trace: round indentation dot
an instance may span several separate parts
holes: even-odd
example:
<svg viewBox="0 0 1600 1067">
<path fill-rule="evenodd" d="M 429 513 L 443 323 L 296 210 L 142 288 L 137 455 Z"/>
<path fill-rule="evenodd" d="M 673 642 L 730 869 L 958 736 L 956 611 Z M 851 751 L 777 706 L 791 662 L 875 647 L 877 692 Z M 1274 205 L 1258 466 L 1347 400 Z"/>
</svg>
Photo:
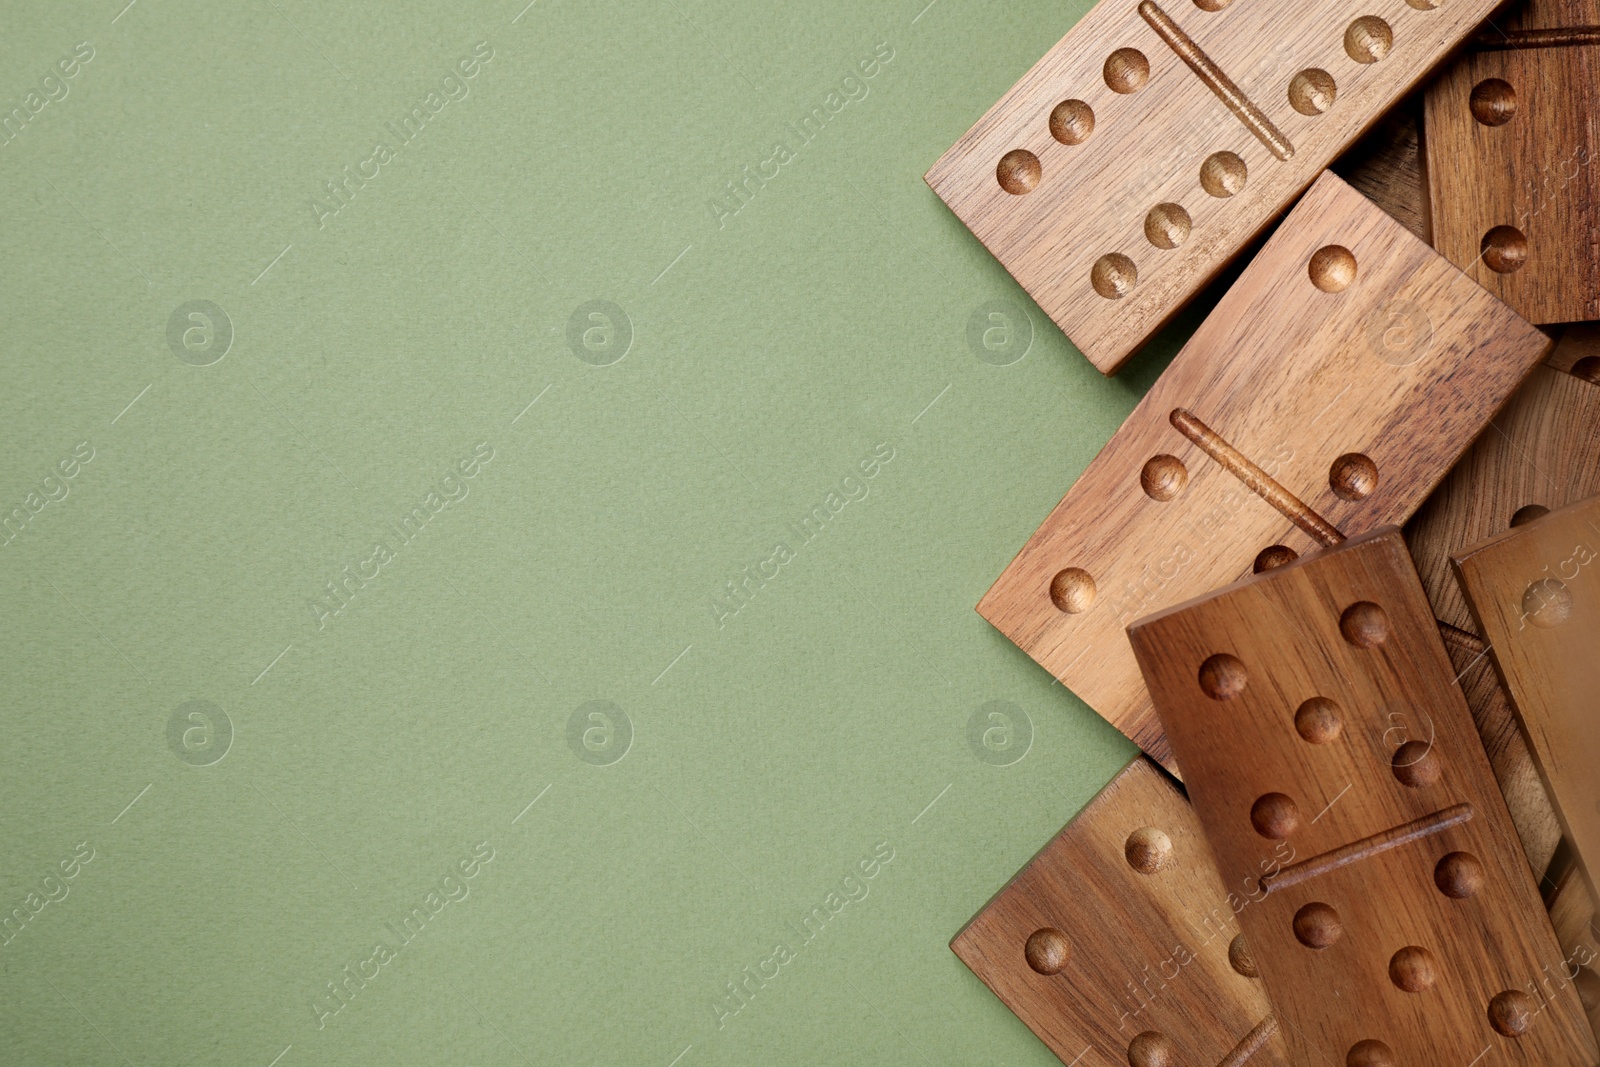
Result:
<svg viewBox="0 0 1600 1067">
<path fill-rule="evenodd" d="M 1396 1063 L 1392 1049 L 1384 1042 L 1374 1039 L 1366 1039 L 1355 1044 L 1348 1050 L 1346 1058 L 1346 1067 L 1394 1067 Z"/>
<path fill-rule="evenodd" d="M 1251 822 L 1257 833 L 1266 838 L 1280 840 L 1288 838 L 1299 826 L 1301 816 L 1296 802 L 1285 793 L 1272 792 L 1263 795 L 1256 800 L 1251 809 Z"/>
<path fill-rule="evenodd" d="M 1198 682 L 1203 692 L 1212 699 L 1222 701 L 1234 699 L 1244 691 L 1248 682 L 1248 673 L 1243 663 L 1234 656 L 1224 653 L 1219 653 L 1208 658 L 1202 663 L 1198 672 Z"/>
<path fill-rule="evenodd" d="M 1408 5 L 1414 9 L 1418 10 L 1427 11 L 1437 9 L 1442 0 L 1407 0 Z"/>
<path fill-rule="evenodd" d="M 1294 550 L 1282 545 L 1272 545 L 1262 550 L 1255 558 L 1253 565 L 1253 573 L 1258 574 L 1286 565 L 1298 559 L 1298 554 Z"/>
<path fill-rule="evenodd" d="M 1059 930 L 1047 927 L 1037 930 L 1029 936 L 1025 944 L 1025 959 L 1031 969 L 1040 974 L 1048 976 L 1056 974 L 1065 967 L 1071 955 L 1071 947 L 1064 934 Z"/>
<path fill-rule="evenodd" d="M 1234 0 L 1194 0 L 1195 6 L 1207 12 L 1217 12 L 1222 10 L 1231 4 Z"/>
<path fill-rule="evenodd" d="M 1379 480 L 1379 474 L 1376 464 L 1366 455 L 1359 453 L 1348 453 L 1338 457 L 1330 467 L 1329 480 L 1330 487 L 1335 494 L 1344 500 L 1353 502 L 1363 500 L 1376 490 Z"/>
<path fill-rule="evenodd" d="M 1125 856 L 1129 866 L 1139 873 L 1149 875 L 1154 874 L 1170 866 L 1173 858 L 1173 845 L 1169 835 L 1155 827 L 1147 826 L 1134 831 L 1125 841 Z"/>
<path fill-rule="evenodd" d="M 1030 151 L 1018 148 L 1006 153 L 997 164 L 996 173 L 997 180 L 1002 189 L 1013 195 L 1023 195 L 1030 192 L 1037 187 L 1042 175 L 1042 168 L 1037 156 Z"/>
<path fill-rule="evenodd" d="M 1259 977 L 1259 971 L 1249 950 L 1243 933 L 1237 935 L 1230 943 L 1228 951 L 1229 963 L 1236 973 L 1249 978 Z"/>
<path fill-rule="evenodd" d="M 1377 63 L 1388 55 L 1393 45 L 1393 32 L 1389 24 L 1380 17 L 1369 15 L 1355 19 L 1347 29 L 1343 40 L 1347 54 L 1357 62 L 1365 64 Z"/>
<path fill-rule="evenodd" d="M 1049 591 L 1050 598 L 1058 609 L 1068 614 L 1078 614 L 1088 610 L 1095 602 L 1097 591 L 1095 580 L 1088 572 L 1080 568 L 1072 567 L 1058 572 L 1052 580 Z"/>
<path fill-rule="evenodd" d="M 1094 130 L 1096 116 L 1088 103 L 1077 99 L 1069 99 L 1056 105 L 1049 116 L 1049 129 L 1055 140 L 1066 145 L 1077 145 L 1087 140 Z"/>
<path fill-rule="evenodd" d="M 1129 1046 L 1129 1059 L 1130 1067 L 1177 1067 L 1178 1057 L 1176 1046 L 1169 1038 L 1157 1031 L 1146 1031 L 1136 1036 Z"/>
<path fill-rule="evenodd" d="M 1531 504 L 1518 509 L 1511 517 L 1510 526 L 1514 528 L 1535 520 L 1549 513 L 1549 508 L 1536 504 Z"/>
<path fill-rule="evenodd" d="M 1538 1009 L 1532 998 L 1526 993 L 1519 990 L 1507 990 L 1495 996 L 1488 1005 L 1488 1016 L 1491 1026 L 1500 1034 L 1510 1037 L 1520 1036 L 1528 1030 Z"/>
<path fill-rule="evenodd" d="M 1587 356 L 1578 360 L 1572 367 L 1569 372 L 1577 377 L 1595 384 L 1600 384 L 1600 356 Z"/>
<path fill-rule="evenodd" d="M 1507 82 L 1498 78 L 1490 78 L 1480 82 L 1472 89 L 1469 99 L 1469 108 L 1475 120 L 1486 126 L 1497 127 L 1510 122 L 1517 110 L 1517 98 L 1514 88 Z"/>
<path fill-rule="evenodd" d="M 1327 71 L 1317 68 L 1308 68 L 1297 73 L 1291 80 L 1288 91 L 1289 101 L 1296 111 L 1306 116 L 1316 116 L 1325 113 L 1332 107 L 1337 95 L 1337 85 L 1335 80 Z"/>
<path fill-rule="evenodd" d="M 1176 249 L 1188 239 L 1192 228 L 1192 220 L 1188 212 L 1181 205 L 1169 202 L 1156 205 L 1146 216 L 1144 230 L 1147 240 L 1156 247 L 1167 250 Z"/>
<path fill-rule="evenodd" d="M 1138 273 L 1136 264 L 1126 255 L 1119 253 L 1110 253 L 1097 260 L 1091 271 L 1091 284 L 1098 294 L 1108 299 L 1121 299 L 1137 285 Z"/>
<path fill-rule="evenodd" d="M 1434 875 L 1437 888 L 1445 895 L 1453 899 L 1467 899 L 1473 897 L 1482 887 L 1485 877 L 1481 862 L 1468 852 L 1451 852 L 1440 859 L 1436 866 Z"/>
<path fill-rule="evenodd" d="M 1292 924 L 1295 937 L 1304 946 L 1317 950 L 1324 950 L 1336 943 L 1342 934 L 1342 924 L 1338 912 L 1331 905 L 1321 902 L 1312 902 L 1300 908 L 1293 918 Z"/>
<path fill-rule="evenodd" d="M 1297 551 L 1283 545 L 1271 545 L 1259 552 L 1253 562 L 1253 574 L 1261 574 L 1294 562 L 1299 558 Z"/>
<path fill-rule="evenodd" d="M 1437 980 L 1437 963 L 1432 953 L 1420 946 L 1408 946 L 1396 952 L 1390 960 L 1388 972 L 1391 981 L 1398 988 L 1404 991 L 1414 993 L 1422 992 L 1434 986 Z"/>
<path fill-rule="evenodd" d="M 1338 705 L 1326 697 L 1313 697 L 1302 704 L 1297 711 L 1295 717 L 1296 730 L 1303 739 L 1309 743 L 1318 745 L 1331 743 L 1341 737 L 1343 726 L 1342 716 Z"/>
<path fill-rule="evenodd" d="M 1434 785 L 1442 775 L 1442 764 L 1431 742 L 1414 740 L 1401 745 L 1394 754 L 1391 761 L 1392 772 L 1400 783 L 1411 788 L 1422 788 Z"/>
<path fill-rule="evenodd" d="M 1135 93 L 1142 89 L 1148 81 L 1150 70 L 1149 63 L 1144 54 L 1137 49 L 1129 47 L 1113 51 L 1105 62 L 1103 71 L 1105 82 L 1113 91 L 1123 94 Z"/>
<path fill-rule="evenodd" d="M 1347 607 L 1340 617 L 1340 632 L 1347 642 L 1356 647 L 1367 649 L 1375 648 L 1386 641 L 1390 632 L 1390 623 L 1386 613 L 1381 607 L 1371 601 L 1361 601 Z"/>
<path fill-rule="evenodd" d="M 1522 598 L 1522 612 L 1527 621 L 1540 628 L 1551 629 L 1563 624 L 1571 614 L 1573 603 L 1573 596 L 1562 581 L 1552 577 L 1547 577 L 1534 582 L 1526 588 Z"/>
<path fill-rule="evenodd" d="M 1230 198 L 1245 188 L 1248 171 L 1245 162 L 1239 155 L 1230 151 L 1221 151 L 1211 154 L 1203 163 L 1200 170 L 1200 179 L 1203 189 L 1210 195 L 1217 198 Z"/>
<path fill-rule="evenodd" d="M 1338 293 L 1344 291 L 1354 281 L 1357 274 L 1357 262 L 1351 250 L 1339 245 L 1327 245 L 1314 253 L 1308 264 L 1308 273 L 1311 281 L 1317 289 L 1327 293 Z"/>
<path fill-rule="evenodd" d="M 1141 486 L 1145 494 L 1153 500 L 1164 502 L 1172 500 L 1185 489 L 1188 479 L 1188 471 L 1184 464 L 1174 456 L 1159 453 L 1146 462 L 1141 471 Z"/>
<path fill-rule="evenodd" d="M 1529 244 L 1525 235 L 1514 226 L 1502 225 L 1493 228 L 1486 233 L 1481 242 L 1481 252 L 1484 263 L 1496 273 L 1507 274 L 1518 270 L 1525 265 L 1529 251 Z"/>
</svg>

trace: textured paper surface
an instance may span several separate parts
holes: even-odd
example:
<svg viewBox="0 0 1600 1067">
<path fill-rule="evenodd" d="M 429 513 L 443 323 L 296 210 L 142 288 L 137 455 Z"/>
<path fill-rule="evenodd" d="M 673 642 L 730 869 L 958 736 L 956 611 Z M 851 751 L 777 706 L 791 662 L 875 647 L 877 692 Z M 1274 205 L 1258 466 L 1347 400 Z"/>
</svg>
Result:
<svg viewBox="0 0 1600 1067">
<path fill-rule="evenodd" d="M 1171 356 L 1195 312 L 1114 382 L 1094 372 L 925 186 L 920 175 L 1082 12 L 1059 4 L 638 2 L 354 3 L 24 2 L 10 4 L 0 42 L 0 115 L 19 107 L 0 152 L 6 219 L 0 467 L 4 757 L 0 777 L 0 1025 L 7 1062 L 97 1064 L 520 1063 L 1054 1063 L 1053 1056 L 949 953 L 949 936 L 1132 756 L 1131 746 L 976 616 L 971 607 Z"/>
</svg>

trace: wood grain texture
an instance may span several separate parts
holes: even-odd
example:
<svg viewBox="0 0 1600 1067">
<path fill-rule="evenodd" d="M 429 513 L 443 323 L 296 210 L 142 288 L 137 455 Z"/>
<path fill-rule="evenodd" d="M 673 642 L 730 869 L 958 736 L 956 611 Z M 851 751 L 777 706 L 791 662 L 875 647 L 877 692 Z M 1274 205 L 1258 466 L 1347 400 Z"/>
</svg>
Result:
<svg viewBox="0 0 1600 1067">
<path fill-rule="evenodd" d="M 1275 3 L 1196 4 L 1190 0 L 1102 0 L 928 171 L 926 181 L 1097 367 L 1109 375 L 1298 195 L 1323 169 L 1490 13 L 1499 0 L 1451 0 L 1433 5 L 1407 0 L 1372 0 L 1356 10 L 1343 0 L 1299 0 L 1291 11 Z M 1174 227 L 1174 206 L 1185 221 Z"/>
<path fill-rule="evenodd" d="M 1575 863 L 1553 873 L 1546 881 L 1546 897 L 1550 902 L 1550 917 L 1564 955 L 1568 974 L 1576 986 L 1592 1028 L 1600 1034 L 1600 969 L 1600 924 L 1597 920 L 1595 898 Z"/>
<path fill-rule="evenodd" d="M 1274 545 L 1302 553 L 1319 543 L 1253 489 L 1262 474 L 1340 531 L 1352 533 L 1407 519 L 1545 351 L 1550 342 L 1337 177 L 1326 173 L 1297 206 L 1131 415 L 977 606 L 982 615 L 1159 762 L 1174 767 L 1123 632 L 1129 621 L 1249 574 L 1258 553 Z M 1202 422 L 1260 470 L 1220 463 L 1172 422 L 1179 410 Z M 1341 291 L 1324 292 L 1311 278 L 1331 247 L 1349 252 L 1354 279 Z M 1371 461 L 1375 485 L 1362 477 L 1358 456 Z"/>
<path fill-rule="evenodd" d="M 1562 840 L 1562 829 L 1531 752 L 1482 639 L 1475 634 L 1442 624 L 1440 633 L 1506 805 L 1532 872 L 1540 874 L 1547 870 Z"/>
<path fill-rule="evenodd" d="M 1600 516 L 1600 496 L 1539 518 L 1461 553 L 1453 559 L 1463 587 L 1570 841 L 1592 879 L 1600 872 L 1600 718 L 1596 700 L 1600 690 Z"/>
<path fill-rule="evenodd" d="M 1516 0 L 1505 6 L 1486 22 L 1475 36 L 1474 45 L 1505 45 L 1515 43 L 1516 35 L 1532 31 L 1580 26 L 1600 26 L 1600 0 Z"/>
<path fill-rule="evenodd" d="M 1485 28 L 1472 49 L 1451 64 L 1426 93 L 1427 168 L 1434 243 L 1440 251 L 1533 322 L 1544 324 L 1600 318 L 1600 165 L 1600 112 L 1593 103 L 1600 94 L 1600 14 L 1591 0 L 1546 2 L 1513 7 L 1509 16 Z M 1551 46 L 1561 28 L 1589 28 L 1584 44 Z"/>
<path fill-rule="evenodd" d="M 1600 384 L 1600 323 L 1582 323 L 1568 326 L 1562 334 L 1561 341 L 1552 352 L 1547 362 L 1555 369 L 1572 373 L 1594 384 Z"/>
<path fill-rule="evenodd" d="M 1511 528 L 1513 520 L 1564 507 L 1600 492 L 1600 386 L 1546 366 L 1536 369 L 1407 525 L 1406 536 L 1437 617 L 1452 626 L 1477 631 L 1450 566 L 1451 555 Z M 1569 347 L 1564 338 L 1556 352 Z"/>
<path fill-rule="evenodd" d="M 1420 140 L 1422 98 L 1420 93 L 1415 93 L 1400 102 L 1332 164 L 1331 169 L 1421 239 L 1431 244 L 1430 219 Z"/>
<path fill-rule="evenodd" d="M 1561 836 L 1560 825 L 1531 754 L 1471 616 L 1450 563 L 1450 555 L 1510 528 L 1513 517 L 1561 507 L 1600 492 L 1600 440 L 1593 431 L 1600 422 L 1600 385 L 1564 372 L 1600 352 L 1600 332 L 1591 327 L 1568 327 L 1544 365 L 1536 369 L 1406 527 L 1406 539 L 1437 617 L 1453 631 L 1444 641 L 1461 674 L 1461 685 L 1534 871 L 1544 871 Z"/>
<path fill-rule="evenodd" d="M 1129 1064 L 1131 1047 L 1151 1057 L 1168 1042 L 1178 1064 L 1287 1065 L 1282 1036 L 1277 1034 L 1268 1003 L 1247 956 L 1234 947 L 1240 933 L 1235 914 L 1259 888 L 1241 881 L 1231 895 L 1217 875 L 1194 812 L 1177 788 L 1154 764 L 1141 757 L 1124 770 L 1015 877 L 952 941 L 952 949 L 1066 1064 Z M 1250 1054 L 1229 1060 L 1236 1050 Z"/>
<path fill-rule="evenodd" d="M 1530 872 L 1514 842 L 1510 824 L 1399 530 L 1388 528 L 1141 621 L 1128 632 L 1178 757 L 1187 770 L 1190 793 L 1225 883 L 1261 871 L 1265 897 L 1239 914 L 1294 1062 L 1592 1066 L 1598 1053 L 1573 982 L 1551 977 L 1564 959 Z M 1285 866 L 1275 853 L 1286 841 L 1294 852 Z"/>
</svg>

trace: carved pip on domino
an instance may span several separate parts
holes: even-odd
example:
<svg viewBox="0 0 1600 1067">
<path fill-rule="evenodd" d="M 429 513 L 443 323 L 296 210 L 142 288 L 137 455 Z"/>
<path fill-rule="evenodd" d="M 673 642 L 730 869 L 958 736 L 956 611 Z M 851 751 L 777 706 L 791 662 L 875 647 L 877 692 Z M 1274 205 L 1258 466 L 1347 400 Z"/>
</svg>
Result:
<svg viewBox="0 0 1600 1067">
<path fill-rule="evenodd" d="M 1315 178 L 1323 169 L 1494 9 L 1501 0 L 1283 0 L 1102 0 L 928 170 L 926 181 L 1099 370 L 1111 374 Z"/>
<path fill-rule="evenodd" d="M 1600 492 L 1600 397 L 1600 330 L 1593 325 L 1567 327 L 1545 364 L 1536 368 L 1408 524 L 1404 534 L 1444 637 L 1513 818 L 1536 873 L 1546 870 L 1563 832 L 1524 735 L 1495 674 L 1494 663 L 1469 611 L 1451 566 L 1451 557 L 1486 539 Z"/>
<path fill-rule="evenodd" d="M 1260 981 L 1260 970 L 1239 926 L 1239 913 L 1265 899 L 1260 878 L 1296 861 L 1294 843 L 1280 839 L 1259 865 L 1226 884 L 1216 866 L 1196 813 L 1176 786 L 1142 755 L 1108 784 L 952 939 L 951 949 L 1065 1064 L 1148 1065 L 1162 1062 L 1227 1067 L 1273 1067 L 1291 1062 Z M 1593 905 L 1581 877 L 1566 878 L 1564 868 L 1551 872 L 1550 915 L 1569 973 L 1592 1023 L 1600 1019 L 1600 982 Z M 1386 738 L 1399 745 L 1406 730 L 1384 718 Z"/>
<path fill-rule="evenodd" d="M 1236 917 L 1260 893 L 1253 877 L 1227 888 L 1218 876 L 1194 811 L 1174 784 L 1149 760 L 1140 756 L 1103 789 L 951 942 L 952 950 L 1067 1064 L 1189 1064 L 1230 1067 L 1285 1067 L 1290 1061 Z"/>
<path fill-rule="evenodd" d="M 1566 327 L 1544 366 L 1538 366 L 1406 526 L 1405 537 L 1453 659 L 1510 810 L 1536 873 L 1546 870 L 1563 832 L 1518 723 L 1451 568 L 1451 557 L 1488 538 L 1600 492 L 1600 437 L 1595 434 L 1600 412 L 1600 327 L 1587 324 Z"/>
<path fill-rule="evenodd" d="M 1139 621 L 1128 633 L 1225 882 L 1248 873 L 1285 841 L 1297 859 L 1260 877 L 1263 898 L 1238 916 L 1284 1033 L 1292 1063 L 1390 1067 L 1409 1063 L 1592 1067 L 1598 1054 L 1569 962 L 1551 929 L 1438 635 L 1434 618 L 1398 531 L 1390 527 Z"/>
<path fill-rule="evenodd" d="M 1595 776 L 1600 764 L 1600 714 L 1595 703 L 1600 690 L 1600 658 L 1594 654 L 1600 639 L 1600 496 L 1536 519 L 1457 554 L 1453 564 L 1513 703 L 1569 839 L 1590 879 L 1591 891 L 1600 879 L 1600 789 Z"/>
<path fill-rule="evenodd" d="M 1438 618 L 1459 629 L 1474 630 L 1474 624 L 1450 567 L 1450 556 L 1515 526 L 1600 492 L 1600 390 L 1600 330 L 1591 325 L 1566 328 L 1545 366 L 1537 367 L 1407 526 L 1406 538 Z"/>
<path fill-rule="evenodd" d="M 1425 129 L 1433 240 L 1441 252 L 1532 322 L 1543 324 L 1600 319 L 1600 137 L 1594 114 L 1600 91 L 1600 0 L 1522 0 L 1474 37 L 1469 48 L 1426 91 Z"/>
<path fill-rule="evenodd" d="M 1409 517 L 1549 347 L 1549 340 L 1340 179 L 1328 172 L 1309 190 L 1115 435 L 983 598 L 977 611 L 1169 770 L 1174 766 L 1123 631 L 1130 621 L 1298 554 Z"/>
</svg>

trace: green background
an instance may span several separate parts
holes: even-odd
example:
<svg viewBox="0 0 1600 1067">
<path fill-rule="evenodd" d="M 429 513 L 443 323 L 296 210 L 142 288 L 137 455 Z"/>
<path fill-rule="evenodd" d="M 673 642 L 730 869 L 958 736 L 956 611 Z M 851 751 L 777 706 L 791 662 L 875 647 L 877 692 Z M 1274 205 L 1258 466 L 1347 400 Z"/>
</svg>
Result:
<svg viewBox="0 0 1600 1067">
<path fill-rule="evenodd" d="M 756 4 L 726 0 L 383 2 L 10 2 L 0 32 L 0 113 L 10 112 L 82 41 L 95 55 L 0 153 L 6 204 L 0 511 L 30 513 L 0 555 L 5 757 L 0 783 L 0 911 L 32 915 L 0 950 L 0 1059 L 18 1064 L 679 1063 L 1047 1064 L 1055 1060 L 947 950 L 952 935 L 1133 753 L 1133 748 L 973 613 L 977 600 L 1169 359 L 1193 312 L 1113 381 L 1094 371 L 927 188 L 921 173 L 1088 8 L 1044 0 Z M 311 203 L 483 41 L 493 59 L 323 227 Z M 337 1014 L 320 1018 L 311 1004 L 482 841 L 495 857 Z M 189 300 L 214 301 L 234 333 L 222 359 L 196 367 L 169 340 L 169 318 Z M 495 457 L 409 545 L 389 529 L 482 442 Z M 876 848 L 894 858 L 803 948 L 794 927 Z M 809 544 L 792 529 L 876 448 L 894 455 Z M 809 144 L 791 130 L 876 48 L 894 54 Z M 378 541 L 394 555 L 324 626 L 309 605 Z M 781 541 L 793 557 L 720 626 L 712 602 Z M 710 203 L 782 143 L 794 158 L 720 222 Z M 733 1017 L 714 1006 L 781 943 L 795 956 Z M 37 515 L 24 502 L 82 441 L 94 456 Z M 998 352 L 968 341 L 973 316 L 1001 327 Z M 82 844 L 94 857 L 66 882 L 57 867 Z M 186 737 L 192 700 L 221 710 Z M 615 704 L 606 721 L 585 718 L 591 700 Z M 68 890 L 33 914 L 43 884 Z"/>
</svg>

